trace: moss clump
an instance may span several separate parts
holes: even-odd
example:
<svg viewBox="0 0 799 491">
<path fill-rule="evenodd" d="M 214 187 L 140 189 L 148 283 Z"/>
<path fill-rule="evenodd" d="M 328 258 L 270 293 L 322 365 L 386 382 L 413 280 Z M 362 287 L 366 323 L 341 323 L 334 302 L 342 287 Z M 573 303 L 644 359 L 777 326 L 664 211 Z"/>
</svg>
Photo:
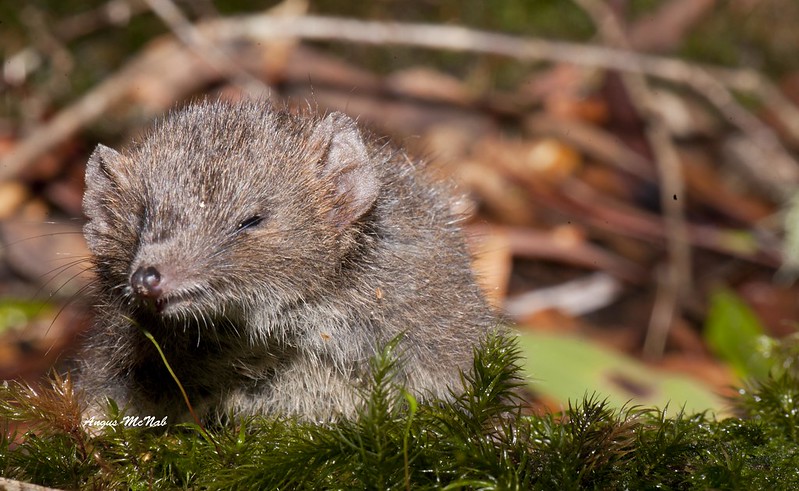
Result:
<svg viewBox="0 0 799 491">
<path fill-rule="evenodd" d="M 799 411 L 799 380 L 793 370 L 785 370 L 744 389 L 736 403 L 741 417 L 717 421 L 709 414 L 666 416 L 664 411 L 632 407 L 615 410 L 596 397 L 587 397 L 561 414 L 523 416 L 515 394 L 519 380 L 518 353 L 512 340 L 496 336 L 477 349 L 473 369 L 463 376 L 463 387 L 454 393 L 452 402 L 433 401 L 421 403 L 393 382 L 396 369 L 395 344 L 391 344 L 374 360 L 371 388 L 364 393 L 364 405 L 359 417 L 333 424 L 315 424 L 282 418 L 260 418 L 204 429 L 192 424 L 150 429 L 119 425 L 88 433 L 81 423 L 81 404 L 68 379 L 54 378 L 46 389 L 9 383 L 0 393 L 0 417 L 6 430 L 16 424 L 15 432 L 4 431 L 0 444 L 0 474 L 6 477 L 57 487 L 155 489 L 194 488 L 225 489 L 514 489 L 730 489 L 799 488 L 796 415 Z M 108 419 L 122 421 L 118 408 L 111 402 Z M 786 355 L 796 350 L 776 350 Z"/>
</svg>

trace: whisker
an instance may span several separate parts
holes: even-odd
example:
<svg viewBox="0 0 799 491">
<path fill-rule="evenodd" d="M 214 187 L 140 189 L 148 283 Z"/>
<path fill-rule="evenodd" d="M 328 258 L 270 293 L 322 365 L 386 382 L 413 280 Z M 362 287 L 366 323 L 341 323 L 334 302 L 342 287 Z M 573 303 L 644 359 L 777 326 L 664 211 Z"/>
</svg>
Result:
<svg viewBox="0 0 799 491">
<path fill-rule="evenodd" d="M 8 248 L 33 240 L 63 235 L 83 235 L 82 231 L 77 230 L 75 231 L 70 231 L 52 232 L 44 234 L 40 234 L 26 237 L 10 242 L 6 244 L 6 248 Z"/>
<path fill-rule="evenodd" d="M 84 292 L 94 286 L 94 282 L 89 282 L 88 284 L 83 286 L 62 305 L 59 309 L 45 332 L 45 337 L 47 336 L 54 325 L 56 321 L 66 308 L 75 302 L 80 296 Z M 52 349 L 52 345 L 47 351 L 46 354 Z"/>
<path fill-rule="evenodd" d="M 40 295 L 45 288 L 59 277 L 64 272 L 75 266 L 88 261 L 84 258 L 80 258 L 58 267 L 38 276 L 39 279 L 45 278 L 46 276 L 56 272 L 53 276 L 48 279 L 38 287 L 34 294 L 36 296 Z M 58 288 L 49 294 L 47 298 L 51 298 L 56 294 L 65 286 L 77 277 L 93 269 L 93 265 L 89 265 L 70 277 Z"/>
</svg>

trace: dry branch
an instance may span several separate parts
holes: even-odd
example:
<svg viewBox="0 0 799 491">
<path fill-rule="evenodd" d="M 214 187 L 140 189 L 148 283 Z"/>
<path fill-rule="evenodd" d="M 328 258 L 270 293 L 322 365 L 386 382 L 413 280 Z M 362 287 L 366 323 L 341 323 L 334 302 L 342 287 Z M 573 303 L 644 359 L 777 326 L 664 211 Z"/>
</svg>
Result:
<svg viewBox="0 0 799 491">
<path fill-rule="evenodd" d="M 684 210 L 685 189 L 679 156 L 663 119 L 662 109 L 656 104 L 647 80 L 639 73 L 628 72 L 622 77 L 631 101 L 646 121 L 645 131 L 658 171 L 660 186 L 660 201 L 664 214 L 668 259 L 658 285 L 658 290 L 644 346 L 645 354 L 653 358 L 661 358 L 673 321 L 681 315 L 683 301 L 691 296 L 692 284 L 691 250 Z M 593 19 L 605 41 L 619 47 L 629 48 L 629 40 L 618 20 L 607 4 L 596 0 L 575 0 Z"/>
<path fill-rule="evenodd" d="M 205 60 L 210 66 L 221 74 L 232 74 L 236 79 L 239 85 L 251 94 L 268 93 L 269 88 L 265 83 L 243 68 L 222 50 L 199 29 L 194 26 L 171 0 L 143 0 L 150 8 L 169 28 L 180 41 L 189 48 L 199 57 Z"/>
<path fill-rule="evenodd" d="M 445 50 L 471 52 L 505 56 L 520 60 L 562 62 L 643 74 L 689 86 L 713 104 L 729 123 L 746 134 L 763 158 L 747 162 L 751 174 L 762 181 L 780 196 L 787 198 L 799 182 L 799 166 L 783 147 L 772 130 L 739 104 L 723 82 L 714 76 L 707 67 L 670 58 L 639 54 L 628 50 L 581 44 L 519 37 L 470 29 L 462 27 L 420 24 L 386 23 L 317 17 L 310 16 L 292 19 L 267 16 L 252 16 L 238 19 L 222 19 L 218 29 L 230 32 L 246 32 L 249 37 L 264 40 L 295 36 L 306 39 L 329 40 L 379 45 L 393 44 Z M 783 111 L 777 116 L 784 116 L 788 112 Z"/>
<path fill-rule="evenodd" d="M 134 0 L 111 0 L 105 4 L 88 11 L 80 13 L 59 22 L 52 27 L 54 36 L 61 43 L 66 43 L 110 25 L 119 26 L 125 25 L 133 17 L 146 10 L 141 2 Z M 4 62 L 0 86 L 21 84 L 42 65 L 43 60 L 40 50 L 35 46 L 29 46 L 10 55 Z"/>
<path fill-rule="evenodd" d="M 262 14 L 218 19 L 195 25 L 202 37 L 217 46 L 246 41 L 263 42 L 296 38 L 379 45 L 401 45 L 432 49 L 500 55 L 524 61 L 541 61 L 562 62 L 643 74 L 689 86 L 713 104 L 729 123 L 744 133 L 759 158 L 745 162 L 750 172 L 778 196 L 787 196 L 799 183 L 799 165 L 786 151 L 771 129 L 738 104 L 725 84 L 742 85 L 743 76 L 718 78 L 706 67 L 669 58 L 638 54 L 630 51 L 575 43 L 549 41 L 474 30 L 463 27 L 404 23 L 391 23 L 308 16 L 280 16 Z M 12 178 L 26 165 L 72 135 L 76 127 L 66 132 L 61 116 L 33 132 L 9 155 L 0 164 L 0 180 Z M 743 85 L 760 87 L 759 94 L 769 94 L 766 103 L 779 101 L 778 92 L 761 80 L 753 85 L 750 79 Z M 786 127 L 799 127 L 794 109 L 784 109 L 774 113 L 785 118 Z M 76 106 L 96 106 L 92 92 L 76 102 Z M 82 118 L 81 124 L 89 123 L 101 115 L 91 110 L 91 117 Z M 122 95 L 131 88 L 125 87 L 116 91 Z M 74 107 L 64 110 L 75 114 Z M 737 73 L 727 70 L 726 74 Z"/>
</svg>

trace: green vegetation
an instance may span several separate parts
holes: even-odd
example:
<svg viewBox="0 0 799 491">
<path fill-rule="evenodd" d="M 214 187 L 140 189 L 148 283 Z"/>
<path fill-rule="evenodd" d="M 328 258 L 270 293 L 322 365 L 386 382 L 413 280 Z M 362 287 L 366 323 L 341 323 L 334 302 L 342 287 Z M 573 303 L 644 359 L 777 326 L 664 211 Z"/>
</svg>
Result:
<svg viewBox="0 0 799 491">
<path fill-rule="evenodd" d="M 556 401 L 578 400 L 583 394 L 595 392 L 601 394 L 607 407 L 619 409 L 632 403 L 639 406 L 667 408 L 666 416 L 674 416 L 682 412 L 698 412 L 707 411 L 716 414 L 725 414 L 728 407 L 724 399 L 716 394 L 712 388 L 686 375 L 656 369 L 640 361 L 590 340 L 578 336 L 524 329 L 519 335 L 518 344 L 526 360 L 522 365 L 524 374 L 531 380 L 537 393 Z M 564 360 L 569 360 L 568 368 L 564 369 Z"/>
<path fill-rule="evenodd" d="M 44 302 L 7 298 L 0 298 L 0 334 L 14 330 L 21 329 L 28 325 L 35 320 L 45 318 L 53 315 L 53 310 L 52 306 Z"/>
<path fill-rule="evenodd" d="M 391 344 L 375 359 L 371 387 L 364 395 L 364 406 L 358 418 L 333 424 L 316 424 L 288 419 L 261 418 L 209 428 L 207 434 L 194 424 L 148 429 L 126 426 L 95 428 L 90 434 L 81 423 L 81 402 L 68 379 L 54 377 L 46 390 L 12 383 L 0 391 L 0 416 L 6 428 L 19 424 L 16 431 L 0 440 L 0 473 L 5 477 L 65 488 L 172 489 L 176 488 L 273 489 L 757 489 L 776 486 L 783 489 L 799 487 L 799 415 L 799 374 L 789 358 L 796 355 L 796 340 L 772 352 L 782 358 L 774 366 L 787 367 L 742 390 L 735 404 L 740 417 L 717 421 L 705 413 L 667 416 L 665 411 L 635 407 L 612 409 L 598 397 L 588 396 L 561 414 L 521 415 L 515 390 L 519 384 L 519 355 L 514 341 L 494 336 L 476 351 L 474 366 L 451 402 L 419 402 L 392 381 L 398 359 Z M 119 409 L 110 402 L 108 420 L 122 421 Z"/>
<path fill-rule="evenodd" d="M 777 341 L 769 337 L 757 316 L 745 302 L 731 291 L 726 289 L 719 289 L 711 293 L 710 305 L 703 331 L 704 337 L 708 345 L 718 358 L 729 364 L 741 379 L 764 379 L 774 368 L 775 358 L 769 355 Z"/>
</svg>

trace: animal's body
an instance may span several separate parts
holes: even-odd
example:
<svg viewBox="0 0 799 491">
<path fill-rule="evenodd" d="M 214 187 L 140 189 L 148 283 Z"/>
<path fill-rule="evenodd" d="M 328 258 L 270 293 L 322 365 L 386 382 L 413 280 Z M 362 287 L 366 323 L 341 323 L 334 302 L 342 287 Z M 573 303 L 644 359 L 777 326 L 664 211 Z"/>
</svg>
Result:
<svg viewBox="0 0 799 491">
<path fill-rule="evenodd" d="M 402 333 L 400 380 L 420 396 L 447 396 L 447 387 L 459 384 L 459 370 L 471 367 L 472 349 L 498 322 L 475 282 L 448 188 L 429 181 L 420 165 L 399 150 L 366 137 L 349 117 L 339 113 L 322 116 L 293 115 L 260 102 L 203 102 L 169 114 L 138 141 L 119 152 L 99 145 L 87 164 L 84 209 L 89 220 L 84 229 L 96 273 L 97 320 L 84 349 L 80 384 L 96 402 L 108 395 L 134 412 L 184 421 L 188 415 L 182 396 L 152 343 L 141 333 L 144 328 L 153 334 L 196 409 L 207 418 L 218 415 L 285 414 L 323 421 L 353 414 L 358 403 L 357 390 L 368 373 L 370 359 L 383 344 Z"/>
</svg>

